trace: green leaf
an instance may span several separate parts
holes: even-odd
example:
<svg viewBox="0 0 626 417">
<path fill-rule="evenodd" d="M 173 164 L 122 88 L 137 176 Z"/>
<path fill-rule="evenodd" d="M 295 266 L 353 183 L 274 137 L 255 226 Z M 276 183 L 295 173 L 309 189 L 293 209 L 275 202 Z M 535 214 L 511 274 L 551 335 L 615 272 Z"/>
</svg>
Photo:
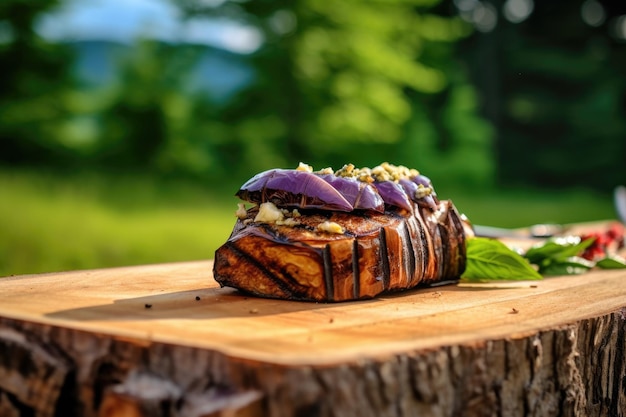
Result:
<svg viewBox="0 0 626 417">
<path fill-rule="evenodd" d="M 467 239 L 467 264 L 466 269 L 461 278 L 465 281 L 474 282 L 481 282 L 497 280 L 535 280 L 542 279 L 542 276 L 530 265 L 527 260 L 498 240 L 478 237 Z"/>
<path fill-rule="evenodd" d="M 542 264 L 543 261 L 547 259 L 565 259 L 569 257 L 579 255 L 594 242 L 594 238 L 585 239 L 581 241 L 581 238 L 577 236 L 569 236 L 565 237 L 552 238 L 540 244 L 531 247 L 524 255 L 532 264 Z"/>
<path fill-rule="evenodd" d="M 571 256 L 573 257 L 546 260 L 548 262 L 543 262 L 540 267 L 539 272 L 544 275 L 575 275 L 584 273 L 588 271 L 596 265 L 595 262 L 576 256 Z"/>
<path fill-rule="evenodd" d="M 607 257 L 595 263 L 597 266 L 604 269 L 617 269 L 626 268 L 626 259 L 618 256 L 614 256 L 610 257 Z"/>
</svg>

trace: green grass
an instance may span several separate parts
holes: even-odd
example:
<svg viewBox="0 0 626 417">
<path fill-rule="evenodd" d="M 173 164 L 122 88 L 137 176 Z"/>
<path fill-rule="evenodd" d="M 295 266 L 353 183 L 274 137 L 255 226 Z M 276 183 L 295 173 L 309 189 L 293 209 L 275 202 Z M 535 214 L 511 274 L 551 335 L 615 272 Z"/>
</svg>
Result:
<svg viewBox="0 0 626 417">
<path fill-rule="evenodd" d="M 226 240 L 233 226 L 237 200 L 233 196 L 236 185 L 221 184 L 205 186 L 178 181 L 157 180 L 146 176 L 122 176 L 87 174 L 64 175 L 41 172 L 0 170 L 0 276 L 166 262 L 206 259 L 212 258 L 215 250 Z M 476 223 L 498 226 L 516 227 L 541 222 L 566 223 L 614 218 L 611 196 L 590 195 L 588 191 L 556 193 L 522 190 L 477 193 L 470 190 L 452 189 L 439 191 L 440 197 L 453 199 L 458 208 Z"/>
<path fill-rule="evenodd" d="M 71 177 L 29 173 L 0 172 L 0 276 L 19 274 L 190 260 L 210 259 L 218 246 L 227 239 L 235 220 L 236 199 L 233 194 L 178 182 L 165 182 L 144 178 L 81 176 Z"/>
<path fill-rule="evenodd" d="M 460 211 L 467 215 L 473 223 L 504 227 L 522 227 L 538 223 L 549 223 L 564 224 L 612 219 L 616 217 L 615 210 L 611 195 L 596 193 L 589 190 L 582 190 L 555 191 L 524 189 L 501 190 L 485 191 L 475 194 L 462 190 L 452 190 L 443 195 L 439 191 L 440 197 L 451 198 Z"/>
</svg>

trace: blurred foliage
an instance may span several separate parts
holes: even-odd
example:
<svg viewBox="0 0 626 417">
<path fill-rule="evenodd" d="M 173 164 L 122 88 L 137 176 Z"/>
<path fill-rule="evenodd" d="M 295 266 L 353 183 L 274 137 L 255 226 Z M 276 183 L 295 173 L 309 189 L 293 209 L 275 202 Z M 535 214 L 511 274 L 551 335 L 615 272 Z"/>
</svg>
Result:
<svg viewBox="0 0 626 417">
<path fill-rule="evenodd" d="M 206 186 L 179 180 L 164 180 L 141 174 L 109 174 L 105 176 L 88 172 L 52 173 L 30 169 L 0 170 L 0 189 L 3 196 L 10 194 L 11 198 L 0 198 L 0 277 L 8 275 L 155 263 L 208 259 L 213 258 L 215 249 L 226 240 L 234 225 L 235 198 L 228 200 L 223 190 L 208 190 Z"/>
<path fill-rule="evenodd" d="M 476 34 L 460 43 L 459 54 L 472 70 L 472 77 L 483 97 L 484 113 L 494 125 L 496 133 L 498 173 L 501 184 L 517 185 L 524 184 L 548 188 L 585 187 L 608 191 L 617 185 L 626 183 L 626 43 L 623 38 L 614 34 L 622 16 L 626 15 L 626 2 L 578 1 L 534 2 L 534 8 L 530 17 L 517 25 L 501 18 L 492 32 Z M 582 10 L 589 6 L 600 7 L 605 16 L 594 25 L 586 24 L 581 16 Z M 492 0 L 498 10 L 505 5 L 505 0 Z"/>
<path fill-rule="evenodd" d="M 506 1 L 396 0 L 361 2 L 354 0 L 283 0 L 206 2 L 201 0 L 172 1 L 188 19 L 201 17 L 233 20 L 256 29 L 263 40 L 258 50 L 238 58 L 253 70 L 254 78 L 226 102 L 203 91 L 194 91 L 190 76 L 207 47 L 140 40 L 117 61 L 119 73 L 112 85 L 99 89 L 88 88 L 76 77 L 68 44 L 51 44 L 32 30 L 37 17 L 59 5 L 59 0 L 4 0 L 0 6 L 0 62 L 4 68 L 0 83 L 0 164 L 142 171 L 162 175 L 182 175 L 216 183 L 243 180 L 261 170 L 277 166 L 292 167 L 302 160 L 319 168 L 352 163 L 371 166 L 385 160 L 418 168 L 440 182 L 488 189 L 496 177 L 501 185 L 526 184 L 560 187 L 588 186 L 606 190 L 619 183 L 626 183 L 626 77 L 626 43 L 608 35 L 609 21 L 625 11 L 605 5 L 608 23 L 591 28 L 580 19 L 581 1 L 538 3 L 529 18 L 514 25 L 501 17 L 491 32 L 475 31 L 460 4 L 489 5 L 501 11 Z"/>
<path fill-rule="evenodd" d="M 2 67 L 2 76 L 0 76 L 0 163 L 19 163 L 25 161 L 32 163 L 57 163 L 64 155 L 63 139 L 58 129 L 71 115 L 67 101 L 71 91 L 71 77 L 68 69 L 71 62 L 71 53 L 65 46 L 49 43 L 38 36 L 33 29 L 33 22 L 40 13 L 54 8 L 59 2 L 55 0 L 26 1 L 22 0 L 10 0 L 0 2 L 0 63 Z"/>
<path fill-rule="evenodd" d="M 276 0 L 259 2 L 224 1 L 218 8 L 206 6 L 207 2 L 177 2 L 189 16 L 227 17 L 257 28 L 265 41 L 259 50 L 245 58 L 255 72 L 254 81 L 227 103 L 218 103 L 209 95 L 190 92 L 188 79 L 202 48 L 191 45 L 169 45 L 147 40 L 138 42 L 133 52 L 119 61 L 120 75 L 107 91 L 87 90 L 71 77 L 71 60 L 57 55 L 58 45 L 48 45 L 31 31 L 33 18 L 56 4 L 41 2 L 30 4 L 32 19 L 19 23 L 41 47 L 31 46 L 28 55 L 40 60 L 55 58 L 56 72 L 44 71 L 36 60 L 10 67 L 19 75 L 29 74 L 48 84 L 47 101 L 39 107 L 55 114 L 48 124 L 32 119 L 38 109 L 37 96 L 29 91 L 16 91 L 22 107 L 7 99 L 0 104 L 4 120 L 3 160 L 29 164 L 40 162 L 34 156 L 39 152 L 48 163 L 64 166 L 95 166 L 100 168 L 142 170 L 165 174 L 188 175 L 205 179 L 244 178 L 260 170 L 277 166 L 294 166 L 302 160 L 320 167 L 351 162 L 360 165 L 371 165 L 386 160 L 427 169 L 449 159 L 463 163 L 462 153 L 470 149 L 476 164 L 458 163 L 445 176 L 453 181 L 486 181 L 492 176 L 491 129 L 477 113 L 475 93 L 459 63 L 454 58 L 454 43 L 471 33 L 471 27 L 457 17 L 442 17 L 430 11 L 437 0 L 403 0 L 369 3 L 313 0 L 287 1 Z M 31 117 L 22 123 L 23 130 L 14 127 L 16 119 L 6 122 L 9 113 Z M 3 10 L 11 23 L 21 0 L 6 0 L 16 8 Z M 31 152 L 15 152 L 16 146 L 27 147 Z M 24 89 L 39 90 L 30 80 Z"/>
<path fill-rule="evenodd" d="M 63 0 L 3 0 L 0 4 L 0 230 L 0 274 L 23 273 L 208 258 L 232 229 L 235 188 L 257 171 L 275 167 L 295 167 L 300 160 L 320 168 L 351 163 L 370 166 L 385 161 L 416 167 L 432 178 L 441 197 L 449 198 L 476 223 L 515 227 L 537 222 L 573 222 L 613 217 L 613 207 L 606 191 L 626 180 L 626 42 L 610 34 L 618 16 L 626 14 L 625 5 L 601 1 L 607 12 L 605 22 L 592 27 L 583 23 L 579 13 L 584 0 L 536 2 L 529 18 L 515 25 L 500 16 L 506 0 L 388 0 L 372 2 L 341 0 L 170 1 L 190 19 L 198 17 L 234 20 L 257 30 L 263 41 L 254 53 L 229 56 L 254 74 L 235 95 L 226 97 L 194 87 L 194 71 L 211 50 L 205 45 L 169 44 L 143 38 L 112 57 L 117 73 L 108 84 L 94 87 L 78 77 L 71 43 L 52 43 L 39 36 L 33 27 L 39 16 L 62 4 Z M 572 188 L 569 192 L 504 191 L 509 185 Z M 492 31 L 472 20 L 485 14 L 487 4 L 500 17 Z M 501 188 L 490 189 L 497 177 Z"/>
<path fill-rule="evenodd" d="M 471 27 L 457 17 L 442 17 L 428 11 L 439 1 L 424 0 L 373 2 L 306 0 L 295 1 L 225 2 L 218 8 L 204 6 L 205 2 L 189 0 L 182 3 L 189 16 L 227 16 L 258 28 L 265 41 L 262 49 L 251 57 L 258 79 L 225 109 L 221 119 L 238 126 L 231 134 L 229 151 L 237 155 L 234 168 L 254 172 L 276 166 L 294 166 L 301 160 L 320 168 L 330 165 L 337 168 L 350 161 L 358 165 L 370 165 L 389 160 L 426 170 L 449 158 L 460 160 L 455 154 L 470 148 L 477 158 L 475 165 L 464 163 L 447 173 L 452 180 L 486 182 L 493 173 L 490 154 L 492 133 L 488 125 L 478 116 L 473 89 L 454 57 L 454 43 L 470 33 Z"/>
</svg>

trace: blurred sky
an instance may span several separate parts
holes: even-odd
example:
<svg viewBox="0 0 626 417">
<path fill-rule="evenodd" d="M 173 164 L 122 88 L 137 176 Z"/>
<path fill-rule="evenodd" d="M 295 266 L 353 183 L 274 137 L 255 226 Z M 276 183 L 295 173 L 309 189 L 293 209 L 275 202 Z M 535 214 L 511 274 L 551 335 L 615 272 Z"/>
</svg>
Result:
<svg viewBox="0 0 626 417">
<path fill-rule="evenodd" d="M 43 17 L 37 24 L 36 29 L 39 34 L 50 40 L 58 41 L 105 40 L 129 43 L 141 37 L 171 42 L 183 42 L 210 45 L 240 53 L 250 53 L 257 49 L 263 41 L 261 35 L 256 29 L 231 21 L 223 19 L 195 18 L 183 21 L 179 9 L 166 0 L 65 0 L 59 8 Z M 206 5 L 215 7 L 225 0 L 203 0 Z"/>
<path fill-rule="evenodd" d="M 264 40 L 258 29 L 225 19 L 194 18 L 186 21 L 182 21 L 180 10 L 167 0 L 64 0 L 57 11 L 47 15 L 38 22 L 37 29 L 41 35 L 51 40 L 108 40 L 129 43 L 141 36 L 171 42 L 184 42 L 209 45 L 244 54 L 255 51 Z M 534 11 L 534 0 L 506 0 L 500 12 L 489 2 L 478 0 L 453 0 L 462 18 L 472 23 L 479 31 L 490 32 L 496 26 L 499 14 L 511 22 L 519 23 L 527 19 Z M 607 17 L 603 4 L 596 0 L 585 0 L 581 6 L 581 15 L 584 21 L 591 26 L 601 26 Z M 626 39 L 626 15 L 622 15 L 610 21 L 610 29 L 614 37 Z M 221 5 L 227 0 L 196 0 L 204 6 L 213 7 Z"/>
</svg>

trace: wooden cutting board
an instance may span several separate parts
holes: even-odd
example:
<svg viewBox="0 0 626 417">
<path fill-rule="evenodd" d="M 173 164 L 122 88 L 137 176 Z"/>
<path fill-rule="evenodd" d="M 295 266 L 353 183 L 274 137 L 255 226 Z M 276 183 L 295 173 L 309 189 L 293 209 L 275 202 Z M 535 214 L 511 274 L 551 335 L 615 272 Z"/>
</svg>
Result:
<svg viewBox="0 0 626 417">
<path fill-rule="evenodd" d="M 540 281 L 497 284 L 453 285 L 415 290 L 365 301 L 330 304 L 311 303 L 261 299 L 243 295 L 229 288 L 220 288 L 211 277 L 212 261 L 192 262 L 14 277 L 0 280 L 0 316 L 149 342 L 154 341 L 217 350 L 229 356 L 258 361 L 293 365 L 334 364 L 409 350 L 435 348 L 439 346 L 508 337 L 609 313 L 626 306 L 626 270 L 596 271 L 584 275 L 553 278 Z"/>
<path fill-rule="evenodd" d="M 261 367 L 276 369 L 334 369 L 366 362 L 385 363 L 388 359 L 396 363 L 399 357 L 457 346 L 481 346 L 499 340 L 525 340 L 548 331 L 607 317 L 619 328 L 609 331 L 623 337 L 626 312 L 626 270 L 598 270 L 582 275 L 550 278 L 539 281 L 468 285 L 458 284 L 418 289 L 365 301 L 330 304 L 261 299 L 243 295 L 232 289 L 219 287 L 212 279 L 212 261 L 178 263 L 0 278 L 0 327 L 23 330 L 44 340 L 44 346 L 54 345 L 55 331 L 76 332 L 82 336 L 74 340 L 116 341 L 149 350 L 156 345 L 210 352 L 219 356 L 221 361 L 247 364 L 257 370 Z M 623 356 L 614 371 L 622 372 L 625 368 Z M 250 386 L 258 387 L 248 380 L 239 387 Z M 277 396 L 266 407 L 276 407 Z M 237 377 L 224 377 L 233 384 Z M 134 367 L 125 364 L 125 374 Z M 623 390 L 625 382 L 615 381 Z"/>
</svg>

